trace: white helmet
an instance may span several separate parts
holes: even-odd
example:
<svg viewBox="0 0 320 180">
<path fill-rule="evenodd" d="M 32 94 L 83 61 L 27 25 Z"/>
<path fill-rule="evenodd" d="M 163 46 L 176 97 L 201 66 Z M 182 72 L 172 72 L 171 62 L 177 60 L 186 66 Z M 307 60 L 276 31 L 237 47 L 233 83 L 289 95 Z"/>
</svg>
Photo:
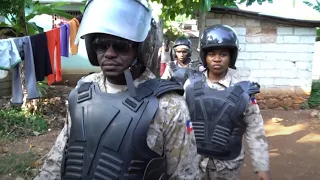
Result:
<svg viewBox="0 0 320 180">
<path fill-rule="evenodd" d="M 139 43 L 137 55 L 137 63 L 150 69 L 154 69 L 154 64 L 152 61 L 152 57 L 154 56 L 157 36 L 156 35 L 156 24 L 152 15 L 152 11 L 147 0 L 89 0 L 87 3 L 78 32 L 77 38 L 85 39 L 86 50 L 91 64 L 95 66 L 99 66 L 96 54 L 92 46 L 92 42 L 96 33 L 103 33 L 112 35 Z"/>
<path fill-rule="evenodd" d="M 146 0 L 88 0 L 86 6 L 76 39 L 82 38 L 86 35 L 94 33 L 103 33 L 112 35 L 116 36 L 136 42 L 143 42 L 146 38 L 151 27 L 152 13 L 151 8 Z"/>
</svg>

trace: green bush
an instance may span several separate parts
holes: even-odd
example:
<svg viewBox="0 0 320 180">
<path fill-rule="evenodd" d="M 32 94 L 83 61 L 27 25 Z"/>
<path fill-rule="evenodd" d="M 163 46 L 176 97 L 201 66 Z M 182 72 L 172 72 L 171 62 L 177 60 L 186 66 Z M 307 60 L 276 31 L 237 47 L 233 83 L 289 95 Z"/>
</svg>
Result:
<svg viewBox="0 0 320 180">
<path fill-rule="evenodd" d="M 0 139 L 7 138 L 5 139 L 10 138 L 9 139 L 28 135 L 32 135 L 34 131 L 41 133 L 45 132 L 47 129 L 47 124 L 45 120 L 43 119 L 41 115 L 33 115 L 25 111 L 17 109 L 12 109 L 8 110 L 0 110 Z"/>
<path fill-rule="evenodd" d="M 309 99 L 309 103 L 308 101 L 310 107 L 312 108 L 320 106 L 320 80 L 316 80 L 318 81 L 313 81 L 311 90 L 311 94 Z"/>
</svg>

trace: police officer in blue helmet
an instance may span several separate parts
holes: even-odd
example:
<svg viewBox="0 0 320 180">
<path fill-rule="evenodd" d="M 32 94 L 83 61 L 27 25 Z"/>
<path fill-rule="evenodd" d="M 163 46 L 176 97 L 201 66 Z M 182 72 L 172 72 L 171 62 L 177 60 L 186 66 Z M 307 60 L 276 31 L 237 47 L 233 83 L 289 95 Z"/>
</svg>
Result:
<svg viewBox="0 0 320 180">
<path fill-rule="evenodd" d="M 271 180 L 269 164 L 269 155 L 267 139 L 264 128 L 264 122 L 259 107 L 254 96 L 260 92 L 260 84 L 246 80 L 235 70 L 235 66 L 239 50 L 239 42 L 238 37 L 234 29 L 229 26 L 217 24 L 206 28 L 202 34 L 200 41 L 200 57 L 206 70 L 200 73 L 193 73 L 189 78 L 184 85 L 185 91 L 185 95 L 191 117 L 191 120 L 195 128 L 195 133 L 198 152 L 201 156 L 201 160 L 199 164 L 202 178 L 208 180 L 238 180 L 241 172 L 241 167 L 244 163 L 244 155 L 243 138 L 248 142 L 248 150 L 251 157 L 254 171 L 260 180 Z"/>
</svg>

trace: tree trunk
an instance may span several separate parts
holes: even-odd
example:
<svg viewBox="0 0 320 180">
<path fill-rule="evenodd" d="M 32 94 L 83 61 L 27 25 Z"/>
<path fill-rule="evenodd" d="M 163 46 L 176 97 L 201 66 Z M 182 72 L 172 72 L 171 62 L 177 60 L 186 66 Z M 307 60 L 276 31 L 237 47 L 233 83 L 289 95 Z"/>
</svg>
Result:
<svg viewBox="0 0 320 180">
<path fill-rule="evenodd" d="M 199 15 L 198 22 L 199 26 L 198 24 L 199 34 L 198 49 L 199 51 L 200 49 L 200 40 L 203 32 L 205 28 L 205 21 L 206 13 L 200 13 Z"/>
<path fill-rule="evenodd" d="M 153 67 L 155 67 L 155 75 L 158 77 L 160 77 L 160 61 L 158 61 L 158 53 L 159 49 L 162 45 L 163 39 L 163 27 L 164 23 L 163 19 L 159 19 L 159 22 L 157 24 L 157 37 L 156 48 L 153 55 L 152 60 L 157 64 Z"/>
<path fill-rule="evenodd" d="M 155 33 L 156 35 L 156 39 L 154 51 L 152 53 L 149 57 L 151 57 L 150 65 L 149 63 L 147 66 L 151 71 L 153 73 L 158 77 L 160 77 L 160 61 L 158 61 L 158 53 L 159 49 L 162 45 L 163 37 L 163 21 L 161 18 L 158 23 L 157 21 L 157 28 Z"/>
<path fill-rule="evenodd" d="M 21 106 L 22 109 L 29 109 L 30 106 L 27 100 L 28 95 L 27 94 L 25 83 L 25 73 L 24 64 L 22 61 L 20 64 L 21 78 L 20 76 L 21 80 L 23 95 L 23 102 Z M 26 21 L 25 16 L 25 8 L 21 8 L 21 9 L 18 16 L 18 21 L 19 27 L 21 27 L 19 34 L 20 37 L 27 36 L 28 34 L 28 30 Z M 23 6 L 21 7 L 24 7 L 24 3 Z"/>
</svg>

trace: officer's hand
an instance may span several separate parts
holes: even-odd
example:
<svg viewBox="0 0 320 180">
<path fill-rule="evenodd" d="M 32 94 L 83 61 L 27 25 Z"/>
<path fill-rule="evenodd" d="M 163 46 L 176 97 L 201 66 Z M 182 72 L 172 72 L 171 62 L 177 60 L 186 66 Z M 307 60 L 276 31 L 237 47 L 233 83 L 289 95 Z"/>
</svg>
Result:
<svg viewBox="0 0 320 180">
<path fill-rule="evenodd" d="M 262 172 L 258 172 L 257 174 L 260 179 L 261 180 L 271 180 L 271 175 L 269 171 L 260 171 Z"/>
</svg>

